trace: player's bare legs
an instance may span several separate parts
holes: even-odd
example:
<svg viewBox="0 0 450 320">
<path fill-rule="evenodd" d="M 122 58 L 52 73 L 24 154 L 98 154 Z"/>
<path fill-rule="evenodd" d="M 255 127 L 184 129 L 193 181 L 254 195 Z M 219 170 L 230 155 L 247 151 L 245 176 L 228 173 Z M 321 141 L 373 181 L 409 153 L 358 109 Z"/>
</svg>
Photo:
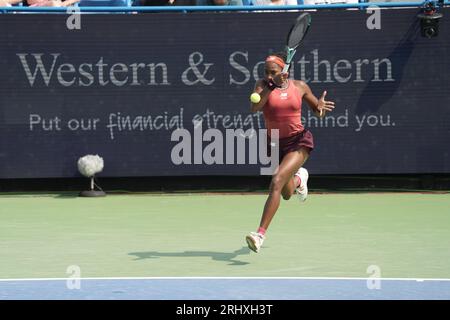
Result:
<svg viewBox="0 0 450 320">
<path fill-rule="evenodd" d="M 294 175 L 304 163 L 307 159 L 309 154 L 307 149 L 302 148 L 298 151 L 288 153 L 283 159 L 276 174 L 272 178 L 272 179 L 269 191 L 269 196 L 266 201 L 258 232 L 252 232 L 245 238 L 250 249 L 258 253 L 265 238 L 264 234 L 277 210 L 279 206 L 282 192 L 285 199 L 289 196 L 290 197 L 293 193 L 296 187 L 294 177 Z"/>
<path fill-rule="evenodd" d="M 298 182 L 295 180 L 299 178 L 295 176 L 292 176 L 284 186 L 281 192 L 282 196 L 284 200 L 289 200 L 292 195 L 294 194 L 295 190 L 298 186 Z M 299 166 L 301 167 L 305 163 L 309 156 L 309 154 L 307 150 L 303 148 L 298 151 L 298 152 L 302 153 L 304 158 L 303 163 Z"/>
<path fill-rule="evenodd" d="M 307 159 L 309 154 L 306 148 L 302 148 L 298 151 L 288 153 L 283 159 L 280 165 L 277 173 L 273 176 L 269 191 L 269 196 L 266 202 L 260 224 L 260 228 L 267 229 L 279 206 L 282 190 L 285 190 L 284 196 L 291 196 L 295 189 L 294 175 Z"/>
</svg>

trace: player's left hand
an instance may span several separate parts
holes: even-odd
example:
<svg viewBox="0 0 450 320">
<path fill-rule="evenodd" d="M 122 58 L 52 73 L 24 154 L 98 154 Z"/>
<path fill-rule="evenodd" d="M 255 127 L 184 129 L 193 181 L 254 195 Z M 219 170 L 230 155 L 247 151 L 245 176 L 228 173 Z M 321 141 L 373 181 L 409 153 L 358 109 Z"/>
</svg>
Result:
<svg viewBox="0 0 450 320">
<path fill-rule="evenodd" d="M 333 111 L 335 103 L 332 101 L 326 101 L 325 99 L 327 92 L 328 91 L 324 91 L 321 96 L 319 100 L 318 99 L 317 112 L 321 115 L 328 111 Z"/>
</svg>

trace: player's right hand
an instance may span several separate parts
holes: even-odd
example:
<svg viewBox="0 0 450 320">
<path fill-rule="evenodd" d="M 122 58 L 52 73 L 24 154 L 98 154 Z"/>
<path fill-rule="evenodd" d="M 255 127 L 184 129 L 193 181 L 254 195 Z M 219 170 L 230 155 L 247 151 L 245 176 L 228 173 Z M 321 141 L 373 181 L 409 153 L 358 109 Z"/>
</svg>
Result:
<svg viewBox="0 0 450 320">
<path fill-rule="evenodd" d="M 277 86 L 273 81 L 274 80 L 268 80 L 264 79 L 264 82 L 266 86 L 270 91 L 274 90 Z"/>
</svg>

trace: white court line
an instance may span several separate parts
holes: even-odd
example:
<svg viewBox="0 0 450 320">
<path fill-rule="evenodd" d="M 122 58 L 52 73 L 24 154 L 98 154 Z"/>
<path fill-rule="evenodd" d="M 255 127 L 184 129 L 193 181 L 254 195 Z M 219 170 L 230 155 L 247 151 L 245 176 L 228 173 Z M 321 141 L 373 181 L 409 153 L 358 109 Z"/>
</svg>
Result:
<svg viewBox="0 0 450 320">
<path fill-rule="evenodd" d="M 45 281 L 90 280 L 363 280 L 395 281 L 415 281 L 419 282 L 428 281 L 434 281 L 449 282 L 450 279 L 446 278 L 378 278 L 372 277 L 368 278 L 358 277 L 83 277 L 79 278 L 73 277 L 68 278 L 32 278 L 0 279 L 0 282 L 9 282 L 32 281 Z"/>
</svg>

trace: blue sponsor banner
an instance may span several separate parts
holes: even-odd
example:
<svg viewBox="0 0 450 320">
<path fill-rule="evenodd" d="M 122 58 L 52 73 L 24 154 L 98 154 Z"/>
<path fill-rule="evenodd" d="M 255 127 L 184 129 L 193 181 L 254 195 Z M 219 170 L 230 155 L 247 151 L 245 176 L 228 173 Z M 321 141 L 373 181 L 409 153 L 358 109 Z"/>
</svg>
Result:
<svg viewBox="0 0 450 320">
<path fill-rule="evenodd" d="M 77 17 L 61 14 L 0 14 L 0 178 L 78 177 L 77 160 L 87 154 L 97 154 L 104 158 L 105 166 L 102 177 L 183 175 L 260 175 L 262 167 L 269 167 L 264 151 L 264 119 L 262 113 L 250 113 L 249 96 L 257 79 L 263 77 L 264 58 L 270 53 L 283 49 L 286 33 L 299 12 L 266 12 L 256 13 L 220 13 L 86 14 Z M 305 103 L 302 109 L 303 124 L 314 134 L 315 148 L 305 166 L 314 174 L 450 173 L 450 100 L 449 96 L 450 44 L 449 9 L 443 10 L 439 36 L 432 39 L 421 38 L 417 9 L 381 10 L 378 21 L 365 11 L 353 10 L 312 12 L 312 26 L 306 39 L 294 58 L 291 75 L 307 82 L 317 97 L 326 89 L 328 99 L 336 102 L 336 109 L 321 120 L 317 119 Z M 250 145 L 256 138 L 257 151 Z"/>
</svg>

